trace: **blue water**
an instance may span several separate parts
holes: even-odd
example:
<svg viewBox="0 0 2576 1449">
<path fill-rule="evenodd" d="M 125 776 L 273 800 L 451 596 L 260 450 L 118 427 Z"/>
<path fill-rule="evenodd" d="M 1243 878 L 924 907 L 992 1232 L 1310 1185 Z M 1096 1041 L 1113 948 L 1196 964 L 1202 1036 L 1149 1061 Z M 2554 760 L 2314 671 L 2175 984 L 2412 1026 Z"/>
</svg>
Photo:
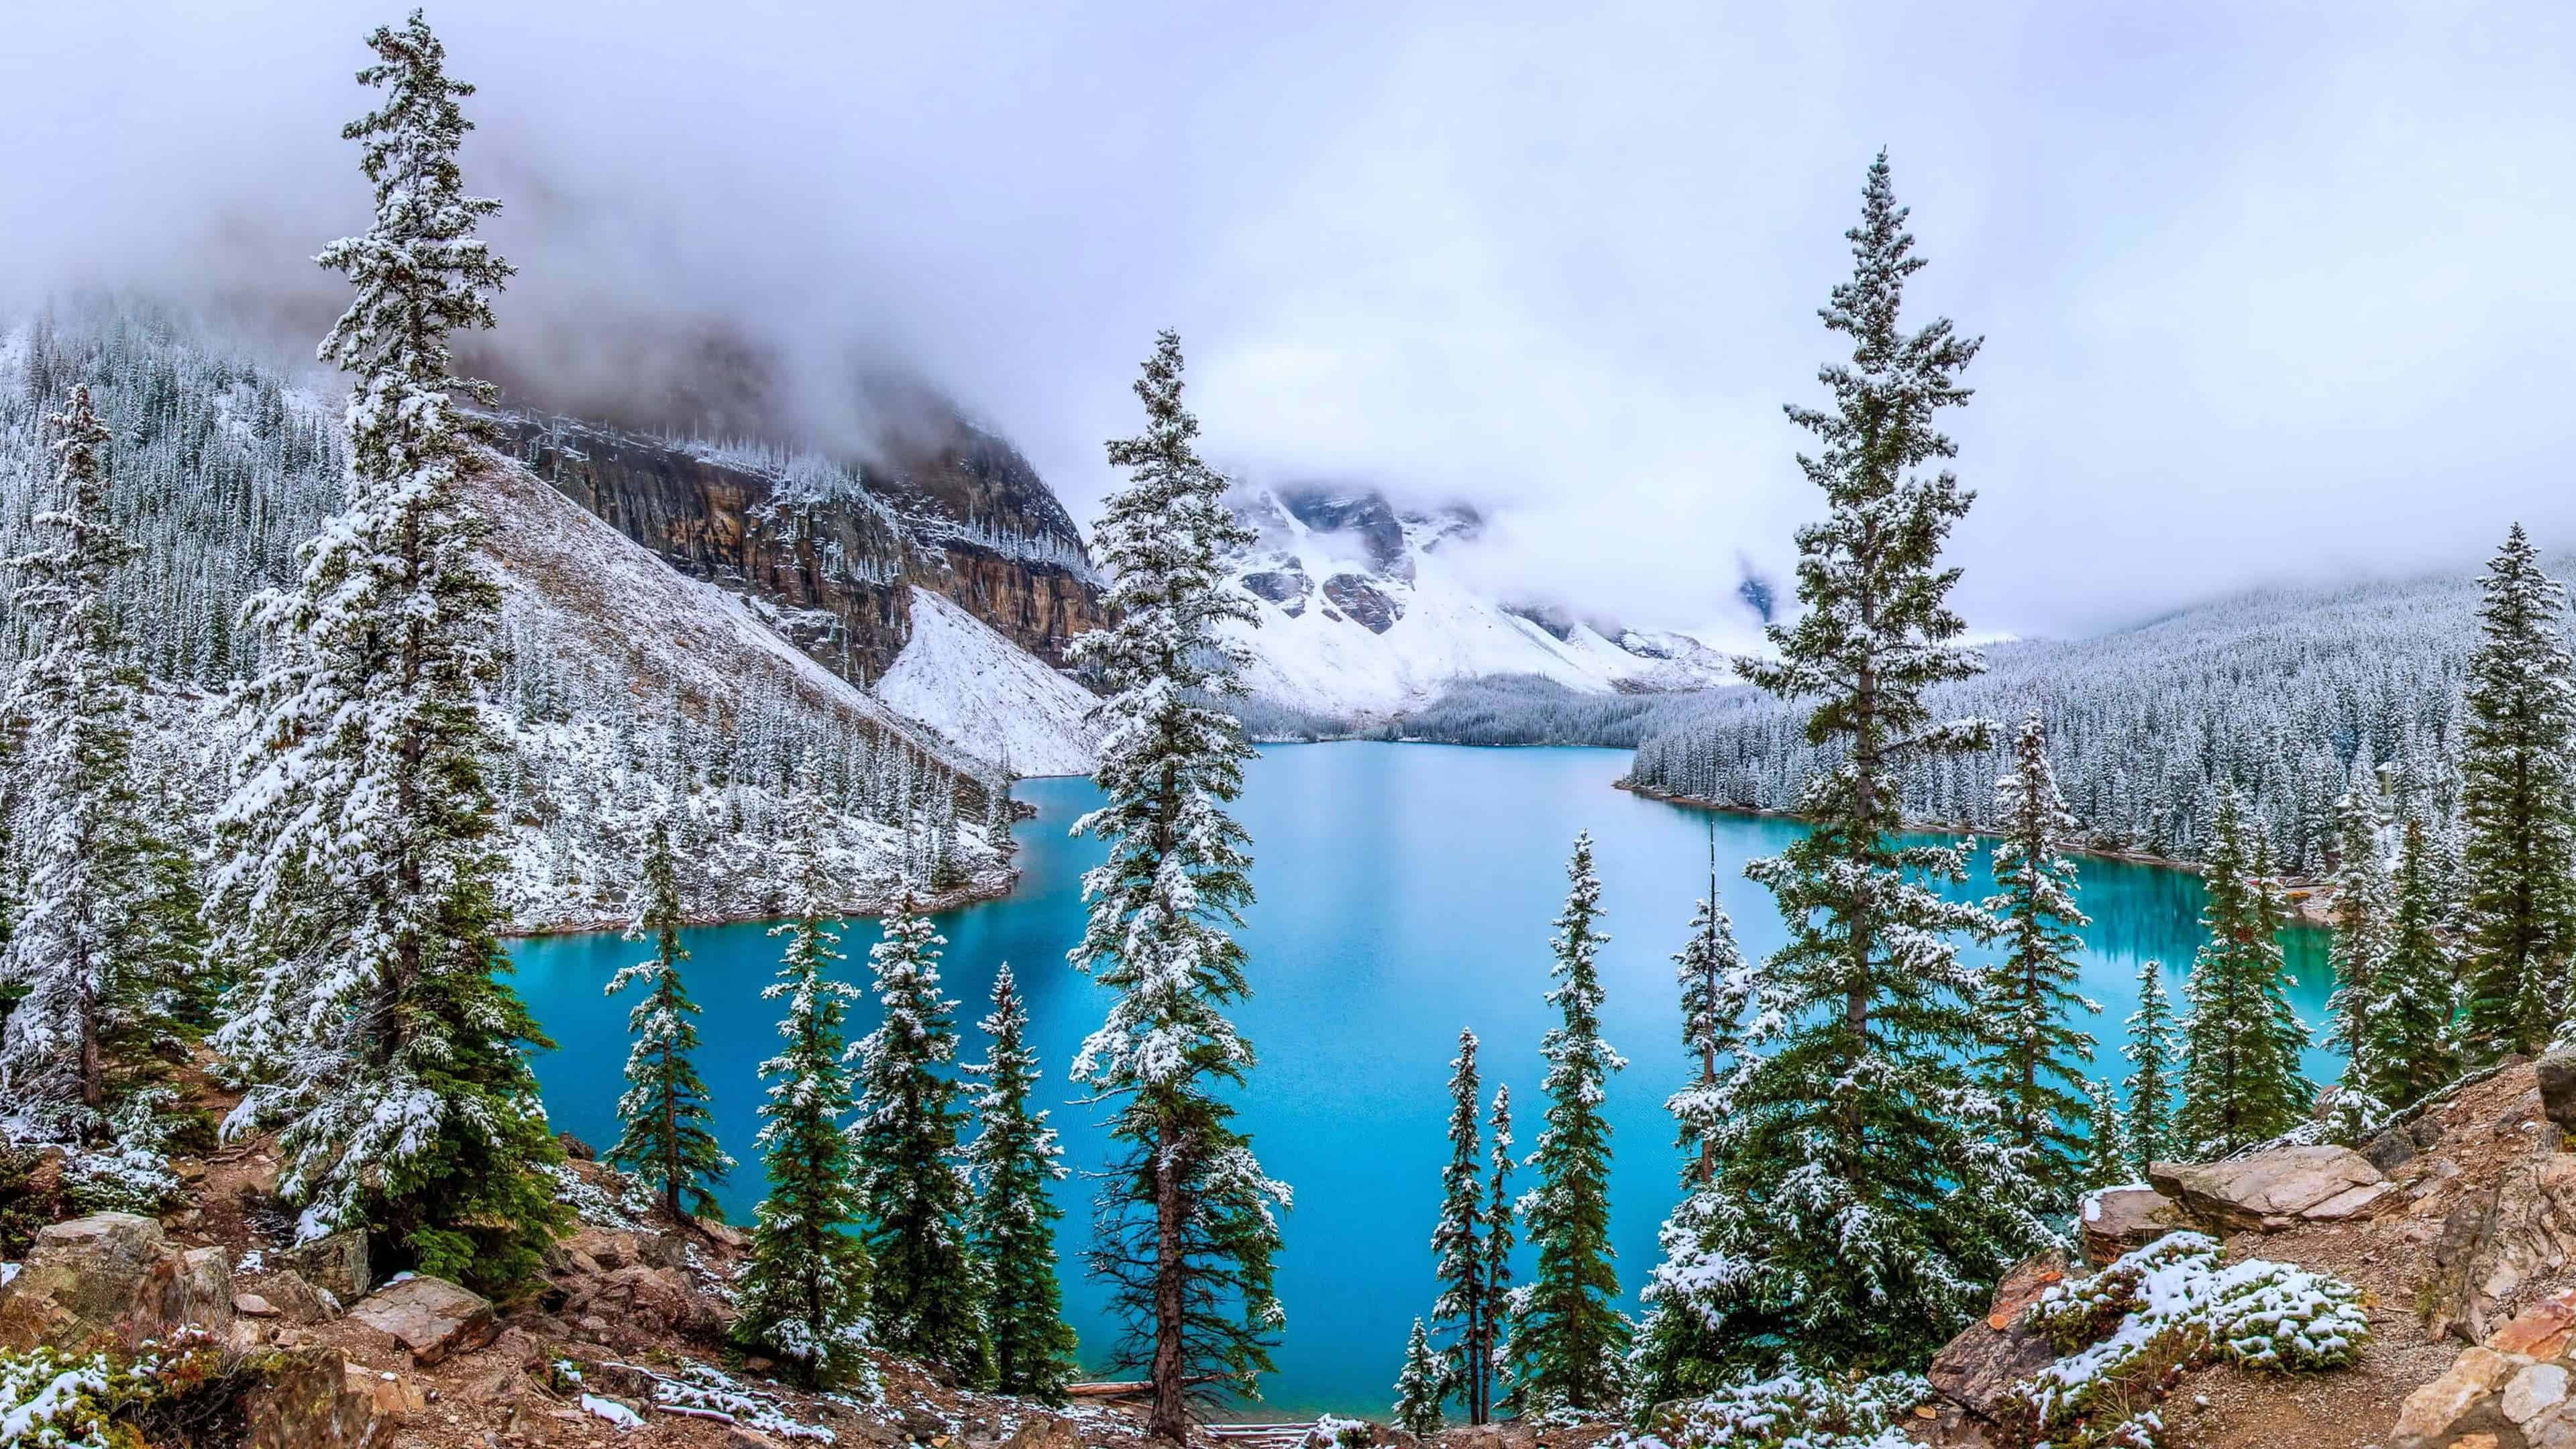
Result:
<svg viewBox="0 0 2576 1449">
<path fill-rule="evenodd" d="M 1707 814 L 1610 789 L 1629 757 L 1620 751 L 1335 743 L 1268 748 L 1250 768 L 1240 813 L 1255 842 L 1257 901 L 1244 934 L 1255 995 L 1237 1019 L 1262 1056 L 1242 1116 L 1266 1167 L 1296 1190 L 1278 1282 L 1289 1324 L 1264 1396 L 1276 1412 L 1384 1412 L 1409 1324 L 1432 1300 L 1430 1236 L 1444 1146 L 1447 1066 L 1461 1025 L 1479 1033 L 1487 1083 L 1511 1083 L 1522 1152 L 1537 1136 L 1550 926 L 1565 894 L 1564 861 L 1578 829 L 1593 831 L 1607 917 L 1605 1034 L 1631 1063 L 1613 1082 L 1615 1247 L 1631 1291 L 1654 1261 L 1656 1228 L 1673 1203 L 1678 1161 L 1661 1102 L 1686 1076 L 1670 961 L 1705 883 Z M 1106 994 L 1064 963 L 1082 921 L 1077 878 L 1098 849 L 1065 829 L 1097 797 L 1086 780 L 1024 781 L 1017 793 L 1040 812 L 1018 828 L 1026 877 L 1013 897 L 945 915 L 946 977 L 974 1060 L 985 1044 L 975 1030 L 998 962 L 1013 962 L 1028 999 L 1068 1162 L 1080 1172 L 1106 1160 L 1096 1109 L 1071 1104 L 1063 1067 L 1103 1013 Z M 603 934 L 515 942 L 519 989 L 559 1048 L 537 1064 L 557 1124 L 598 1145 L 613 1140 L 626 1007 L 600 988 L 639 948 Z M 758 924 L 690 930 L 688 983 L 705 1010 L 702 1069 L 715 1095 L 720 1137 L 746 1164 L 722 1196 L 728 1216 L 747 1222 L 761 1181 L 753 1151 L 758 1063 L 774 1049 L 772 1008 L 757 997 L 776 967 L 777 945 Z M 2200 881 L 2186 873 L 2089 858 L 2082 864 L 2086 989 L 2106 1010 L 2092 1025 L 2112 1074 L 2140 960 L 2162 959 L 2175 991 L 2199 941 Z M 1736 873 L 1744 859 L 1775 852 L 1799 827 L 1780 820 L 1716 816 L 1722 893 L 1749 956 L 1773 949 L 1784 934 L 1767 894 Z M 1100 1289 L 1080 1275 L 1090 1186 L 1078 1176 L 1061 1185 L 1067 1308 L 1089 1356 L 1111 1341 Z M 2321 932 L 2300 930 L 2289 941 L 2298 1011 L 2314 1024 L 2328 989 Z M 846 939 L 851 979 L 863 982 L 873 923 L 857 921 Z M 2322 1049 L 2308 1056 L 2316 1080 L 2331 1080 L 2335 1065 Z"/>
</svg>

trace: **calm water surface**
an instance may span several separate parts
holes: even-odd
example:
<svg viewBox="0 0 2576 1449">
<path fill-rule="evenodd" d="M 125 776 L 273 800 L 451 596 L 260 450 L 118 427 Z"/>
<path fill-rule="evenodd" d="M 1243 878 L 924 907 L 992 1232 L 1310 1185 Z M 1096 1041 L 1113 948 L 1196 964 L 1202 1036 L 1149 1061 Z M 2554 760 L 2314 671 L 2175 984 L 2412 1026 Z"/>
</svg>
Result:
<svg viewBox="0 0 2576 1449">
<path fill-rule="evenodd" d="M 1593 831 L 1610 942 L 1602 953 L 1606 1037 L 1631 1063 L 1613 1082 L 1615 1243 L 1622 1282 L 1632 1290 L 1654 1262 L 1656 1229 L 1675 1199 L 1678 1157 L 1661 1103 L 1686 1077 L 1671 961 L 1705 881 L 1707 814 L 1613 791 L 1626 751 L 1335 743 L 1268 748 L 1250 768 L 1240 813 L 1255 842 L 1257 901 L 1245 932 L 1255 996 L 1236 1015 L 1261 1057 L 1242 1118 L 1266 1167 L 1295 1188 L 1278 1283 L 1289 1319 L 1264 1413 L 1385 1412 L 1409 1323 L 1434 1297 L 1429 1247 L 1445 1145 L 1447 1067 L 1460 1026 L 1479 1033 L 1487 1084 L 1510 1082 L 1524 1154 L 1538 1134 L 1550 925 L 1565 896 L 1564 862 L 1577 830 Z M 1041 1085 L 1077 1173 L 1106 1161 L 1097 1109 L 1077 1104 L 1062 1075 L 1081 1039 L 1101 1020 L 1107 995 L 1064 962 L 1082 926 L 1077 876 L 1099 853 L 1065 829 L 1097 796 L 1086 780 L 1024 781 L 1017 793 L 1040 812 L 1018 828 L 1026 877 L 1015 896 L 944 915 L 945 975 L 973 1060 L 985 1049 L 978 1021 L 999 962 L 1016 966 L 1048 1077 Z M 639 948 L 610 934 L 517 941 L 518 985 L 558 1048 L 536 1064 L 558 1125 L 597 1145 L 614 1140 L 626 1007 L 600 988 Z M 747 1223 L 761 1183 L 753 1148 L 758 1063 L 775 1049 L 773 1009 L 757 995 L 777 967 L 777 945 L 758 924 L 689 930 L 689 985 L 705 1011 L 700 1065 L 715 1095 L 720 1137 L 744 1165 L 721 1198 L 729 1218 Z M 2175 991 L 2199 941 L 2200 882 L 2189 874 L 2090 858 L 2082 862 L 2086 992 L 2101 1002 L 2099 1064 L 2114 1074 L 2139 962 L 2159 958 Z M 1743 860 L 1775 852 L 1799 827 L 1776 820 L 1716 817 L 1722 893 L 1748 956 L 1774 949 L 1784 934 L 1767 894 L 1737 874 Z M 1067 1308 L 1091 1365 L 1114 1336 L 1099 1287 L 1081 1276 L 1090 1185 L 1078 1176 L 1060 1185 Z M 2329 989 L 2321 931 L 2299 930 L 2290 939 L 2294 1005 L 2315 1024 Z M 850 924 L 845 971 L 863 984 L 873 922 Z M 2310 1075 L 2331 1079 L 2331 1056 L 2311 1050 Z"/>
</svg>

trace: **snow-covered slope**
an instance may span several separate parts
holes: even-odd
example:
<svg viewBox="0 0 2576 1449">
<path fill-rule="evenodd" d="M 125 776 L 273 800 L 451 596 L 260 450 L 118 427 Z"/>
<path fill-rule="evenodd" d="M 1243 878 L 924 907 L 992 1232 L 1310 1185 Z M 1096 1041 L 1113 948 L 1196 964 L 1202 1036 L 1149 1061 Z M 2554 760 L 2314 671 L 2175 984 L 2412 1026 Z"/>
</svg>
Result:
<svg viewBox="0 0 2576 1449">
<path fill-rule="evenodd" d="M 1535 675 L 1584 693 L 1647 692 L 1705 688 L 1731 679 L 1724 657 L 1685 633 L 1652 633 L 1598 624 L 1543 607 L 1510 605 L 1473 586 L 1452 563 L 1456 551 L 1474 539 L 1482 520 L 1468 508 L 1403 513 L 1372 491 L 1281 488 L 1249 491 L 1236 499 L 1237 514 L 1261 536 L 1232 566 L 1236 579 L 1255 598 L 1260 626 L 1240 633 L 1253 658 L 1244 680 L 1253 694 L 1320 716 L 1361 719 L 1391 715 L 1427 702 L 1457 681 L 1491 675 Z"/>
<path fill-rule="evenodd" d="M 977 757 L 1004 767 L 1014 776 L 1089 774 L 1097 764 L 1098 733 L 1091 714 L 1099 701 L 1077 683 L 1035 658 L 945 596 L 914 586 L 909 599 L 911 633 L 893 666 L 875 686 L 877 700 Z"/>
</svg>

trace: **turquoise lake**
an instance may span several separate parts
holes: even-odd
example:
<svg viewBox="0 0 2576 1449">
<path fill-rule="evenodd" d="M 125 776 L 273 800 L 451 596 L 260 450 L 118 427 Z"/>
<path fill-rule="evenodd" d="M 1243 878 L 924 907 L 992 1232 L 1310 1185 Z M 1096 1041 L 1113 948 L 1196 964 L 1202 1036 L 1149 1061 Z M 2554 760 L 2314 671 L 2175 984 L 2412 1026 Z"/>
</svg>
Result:
<svg viewBox="0 0 2576 1449">
<path fill-rule="evenodd" d="M 1428 1312 L 1449 1061 L 1462 1025 L 1479 1033 L 1487 1085 L 1511 1083 L 1520 1151 L 1538 1135 L 1551 923 L 1565 896 L 1564 863 L 1578 829 L 1594 833 L 1605 911 L 1605 1036 L 1631 1063 L 1609 1089 L 1617 1158 L 1612 1189 L 1619 1271 L 1631 1293 L 1656 1258 L 1656 1229 L 1676 1198 L 1678 1157 L 1661 1103 L 1686 1077 L 1671 961 L 1706 882 L 1707 814 L 1613 790 L 1627 751 L 1332 743 L 1267 748 L 1251 767 L 1239 814 L 1253 837 L 1258 895 L 1244 934 L 1255 993 L 1236 1018 L 1261 1055 L 1242 1116 L 1266 1168 L 1295 1189 L 1278 1280 L 1288 1323 L 1260 1416 L 1386 1412 L 1410 1319 Z M 1024 987 L 1048 1078 L 1041 1086 L 1077 1175 L 1058 1186 L 1067 1213 L 1060 1240 L 1068 1312 L 1092 1368 L 1115 1333 L 1081 1268 L 1091 1187 L 1079 1174 L 1106 1161 L 1096 1108 L 1075 1105 L 1062 1073 L 1081 1040 L 1102 1018 L 1106 994 L 1064 962 L 1081 926 L 1078 876 L 1098 851 L 1065 831 L 1097 797 L 1086 779 L 1046 779 L 1017 787 L 1039 814 L 1018 828 L 1025 879 L 1012 897 L 943 915 L 944 975 L 973 1061 L 986 1045 L 976 1030 L 998 962 L 1011 961 Z M 614 1139 L 627 1006 L 600 989 L 640 948 L 611 934 L 515 941 L 518 987 L 558 1048 L 536 1062 L 557 1125 L 599 1146 Z M 730 1219 L 747 1223 L 761 1186 L 753 1150 L 758 1064 L 774 1050 L 773 1009 L 758 996 L 776 968 L 777 945 L 759 924 L 690 930 L 689 986 L 705 1011 L 700 1066 L 715 1095 L 721 1138 L 744 1164 L 721 1199 Z M 2199 942 L 2200 881 L 2184 872 L 2089 858 L 2082 860 L 2086 992 L 2099 1001 L 2097 1069 L 2113 1075 L 2139 962 L 2161 959 L 2175 992 Z M 1774 852 L 1800 828 L 1783 820 L 1715 816 L 1721 891 L 1748 957 L 1774 949 L 1784 934 L 1767 894 L 1737 873 L 1745 860 Z M 2321 931 L 2297 929 L 2288 940 L 2295 1007 L 2314 1026 L 2330 986 Z M 849 978 L 864 983 L 873 922 L 852 921 L 844 941 Z M 2307 1058 L 2313 1080 L 2331 1080 L 2334 1058 L 2319 1048 Z"/>
</svg>

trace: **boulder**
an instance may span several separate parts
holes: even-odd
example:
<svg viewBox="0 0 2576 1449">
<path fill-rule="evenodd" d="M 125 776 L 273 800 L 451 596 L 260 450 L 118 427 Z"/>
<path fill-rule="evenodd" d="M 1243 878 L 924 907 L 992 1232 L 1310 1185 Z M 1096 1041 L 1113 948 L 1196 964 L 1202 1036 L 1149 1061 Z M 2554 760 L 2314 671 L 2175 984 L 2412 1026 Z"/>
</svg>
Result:
<svg viewBox="0 0 2576 1449">
<path fill-rule="evenodd" d="M 391 1439 L 390 1426 L 403 1410 L 384 1408 L 370 1372 L 347 1365 L 337 1349 L 313 1348 L 273 1353 L 261 1382 L 242 1396 L 244 1449 L 357 1449 Z"/>
<path fill-rule="evenodd" d="M 154 1220 L 124 1213 L 101 1213 L 53 1224 L 41 1229 L 18 1275 L 0 1293 L 0 1347 L 26 1349 L 44 1345 L 67 1350 L 103 1336 L 131 1345 L 193 1326 L 219 1338 L 229 1335 L 233 1320 L 228 1256 L 221 1247 L 179 1251 Z"/>
<path fill-rule="evenodd" d="M 2535 1067 L 2542 1108 L 2547 1118 L 2563 1133 L 2576 1133 L 2576 1054 L 2554 1052 L 2540 1058 Z"/>
<path fill-rule="evenodd" d="M 2525 1285 L 2554 1273 L 2576 1256 L 2576 1154 L 2553 1153 L 2514 1160 L 2490 1189 L 2464 1191 L 2450 1212 L 2434 1246 L 2424 1305 L 2429 1330 L 2483 1342 L 2500 1305 L 2513 1299 Z"/>
<path fill-rule="evenodd" d="M 1987 1317 L 1962 1331 L 1936 1355 L 1925 1374 L 1935 1392 L 1977 1420 L 1992 1422 L 2010 1389 L 2058 1356 L 2044 1335 L 2022 1323 L 2023 1311 L 2049 1287 L 2066 1279 L 2068 1265 L 2061 1254 L 2046 1253 L 2020 1264 L 1997 1286 Z"/>
<path fill-rule="evenodd" d="M 354 1302 L 366 1294 L 372 1282 L 368 1238 L 363 1230 L 351 1229 L 302 1243 L 274 1254 L 279 1266 L 295 1272 L 313 1286 L 333 1295 L 343 1304 Z"/>
<path fill-rule="evenodd" d="M 2384 1174 L 2392 1172 L 2417 1156 L 2419 1150 L 2411 1132 L 2405 1126 L 2391 1126 L 2375 1135 L 2359 1149 L 2365 1160 Z"/>
<path fill-rule="evenodd" d="M 2383 1175 L 2358 1152 L 2334 1146 L 2292 1146 L 2207 1164 L 2151 1164 L 2149 1183 L 2199 1221 L 2222 1232 L 2277 1227 L 2356 1188 L 2383 1184 Z"/>
<path fill-rule="evenodd" d="M 2475 1345 L 2463 1351 L 2446 1373 L 2415 1390 L 2405 1401 L 2388 1441 L 2389 1449 L 2443 1449 L 2469 1434 L 2511 1429 L 2501 1407 L 2501 1392 L 2508 1381 L 2533 1362 L 2526 1355 L 2501 1353 Z"/>
<path fill-rule="evenodd" d="M 662 1334 L 705 1335 L 720 1327 L 726 1319 L 715 1304 L 695 1291 L 677 1271 L 634 1264 L 575 1285 L 564 1311 L 578 1322 L 599 1318 L 611 1342 L 632 1345 Z"/>
<path fill-rule="evenodd" d="M 2171 1232 L 2188 1228 L 2192 1225 L 2172 1200 L 2151 1188 L 2133 1186 L 2099 1190 L 2084 1195 L 2079 1216 L 2079 1235 L 2085 1261 L 2095 1266 L 2103 1265 L 2130 1251 L 2153 1242 Z"/>
<path fill-rule="evenodd" d="M 297 1273 L 288 1271 L 268 1275 L 258 1282 L 259 1295 L 271 1304 L 279 1317 L 286 1321 L 299 1324 L 319 1323 L 338 1315 L 337 1298 L 327 1296 Z"/>
<path fill-rule="evenodd" d="M 2518 1353 L 2545 1360 L 2560 1357 L 2567 1351 L 2571 1337 L 2576 1337 L 2576 1288 L 2537 1301 L 2484 1339 L 2484 1346 L 2498 1352 Z"/>
<path fill-rule="evenodd" d="M 704 1217 L 695 1220 L 696 1229 L 712 1242 L 735 1251 L 747 1250 L 749 1244 L 749 1236 L 740 1229 L 716 1220 Z"/>
<path fill-rule="evenodd" d="M 1001 1449 L 1082 1449 L 1082 1442 L 1076 1428 L 1070 1420 L 1046 1414 L 1035 1414 L 1025 1421 L 1002 1443 Z"/>
<path fill-rule="evenodd" d="M 492 1303 L 456 1284 L 435 1277 L 415 1276 L 397 1280 L 362 1300 L 349 1310 L 349 1317 L 390 1337 L 424 1367 L 434 1365 L 455 1353 L 472 1351 L 494 1340 L 500 1329 Z"/>
</svg>

